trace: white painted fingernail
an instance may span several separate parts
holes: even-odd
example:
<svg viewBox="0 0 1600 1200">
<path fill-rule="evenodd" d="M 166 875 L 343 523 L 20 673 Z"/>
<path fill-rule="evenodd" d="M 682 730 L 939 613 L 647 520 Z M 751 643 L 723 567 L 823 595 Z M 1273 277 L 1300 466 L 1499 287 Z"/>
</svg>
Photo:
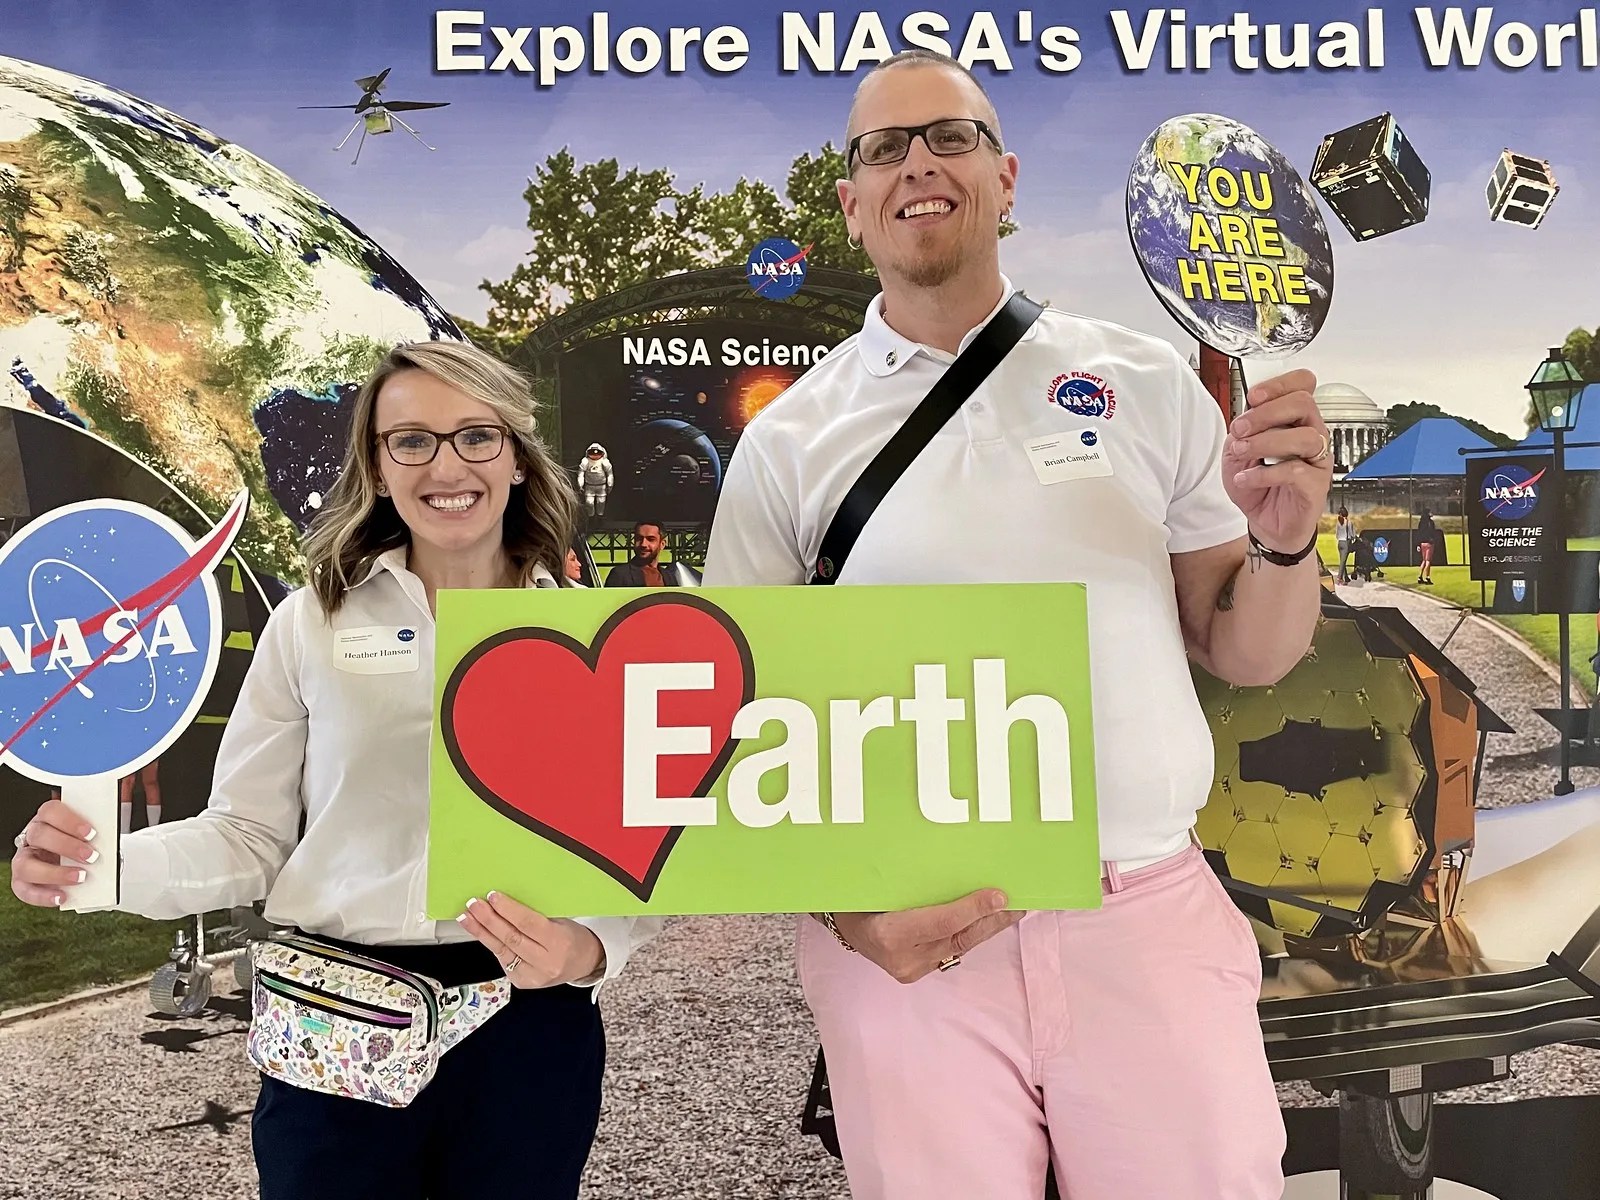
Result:
<svg viewBox="0 0 1600 1200">
<path fill-rule="evenodd" d="M 91 854 L 85 861 L 86 863 L 91 865 L 97 862 L 100 857 L 100 852 L 97 850 L 91 852 Z"/>
<path fill-rule="evenodd" d="M 60 908 L 64 903 L 65 896 L 61 895 L 58 895 L 53 898 L 53 905 Z"/>
<path fill-rule="evenodd" d="M 493 890 L 487 893 L 488 899 L 491 903 L 502 894 Z"/>
<path fill-rule="evenodd" d="M 468 900 L 466 907 L 468 912 L 472 911 L 474 905 L 483 902 L 475 897 Z"/>
<path fill-rule="evenodd" d="M 84 869 L 79 869 L 76 873 L 76 878 L 75 882 L 82 883 L 86 879 L 87 873 Z"/>
<path fill-rule="evenodd" d="M 86 835 L 84 836 L 84 840 L 90 842 L 94 841 L 97 836 L 97 830 L 90 828 Z"/>
<path fill-rule="evenodd" d="M 464 924 L 467 918 L 467 913 L 462 913 L 454 919 L 459 923 Z"/>
</svg>

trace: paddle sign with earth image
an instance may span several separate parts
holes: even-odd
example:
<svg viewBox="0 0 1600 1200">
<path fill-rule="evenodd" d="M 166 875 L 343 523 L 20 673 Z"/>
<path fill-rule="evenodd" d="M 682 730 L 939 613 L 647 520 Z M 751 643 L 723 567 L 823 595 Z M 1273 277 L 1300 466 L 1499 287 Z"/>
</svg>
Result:
<svg viewBox="0 0 1600 1200">
<path fill-rule="evenodd" d="M 206 698 L 220 657 L 223 627 L 220 599 L 212 573 L 232 548 L 246 519 L 250 496 L 241 491 L 218 523 L 197 543 L 167 516 L 140 504 L 100 498 L 55 508 L 22 528 L 0 547 L 0 761 L 29 778 L 58 787 L 63 801 L 94 827 L 99 860 L 85 867 L 86 880 L 69 891 L 66 907 L 86 912 L 112 907 L 118 898 L 118 781 L 157 758 L 186 730 Z"/>
<path fill-rule="evenodd" d="M 470 899 L 498 889 L 551 916 L 877 910 L 945 902 L 986 886 L 1003 888 L 1013 908 L 1098 907 L 1100 889 L 1085 592 L 1081 584 L 836 589 L 775 588 L 441 591 L 436 670 L 439 711 L 433 751 L 427 915 L 453 919 Z"/>
<path fill-rule="evenodd" d="M 1246 125 L 1216 114 L 1188 114 L 1166 120 L 1145 139 L 1131 168 L 1126 189 L 1127 224 L 1135 256 L 1150 287 L 1168 312 L 1207 350 L 1230 359 L 1230 368 L 1243 383 L 1239 358 L 1279 359 L 1305 349 L 1320 331 L 1330 309 L 1334 278 L 1332 249 L 1315 194 L 1286 157 Z"/>
</svg>

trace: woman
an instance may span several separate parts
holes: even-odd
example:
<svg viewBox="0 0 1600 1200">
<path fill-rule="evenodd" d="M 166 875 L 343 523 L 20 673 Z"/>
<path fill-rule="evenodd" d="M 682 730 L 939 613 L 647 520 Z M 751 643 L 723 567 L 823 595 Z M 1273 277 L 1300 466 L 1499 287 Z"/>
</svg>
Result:
<svg viewBox="0 0 1600 1200">
<path fill-rule="evenodd" d="M 1415 535 L 1419 558 L 1419 584 L 1432 585 L 1431 566 L 1435 542 L 1438 536 L 1438 529 L 1428 509 L 1422 507 Z"/>
<path fill-rule="evenodd" d="M 1347 564 L 1354 536 L 1354 529 L 1346 508 L 1342 504 L 1338 510 L 1336 522 L 1336 538 L 1339 560 L 1338 582 L 1344 584 L 1349 582 Z"/>
<path fill-rule="evenodd" d="M 551 921 L 502 895 L 473 900 L 457 921 L 432 922 L 424 916 L 435 598 L 439 588 L 556 586 L 575 518 L 575 499 L 538 437 L 529 382 L 512 369 L 469 345 L 432 341 L 397 347 L 357 394 L 343 470 L 305 544 L 309 583 L 271 612 L 220 746 L 209 807 L 200 816 L 136 832 L 121 841 L 120 909 L 163 920 L 267 899 L 266 919 L 451 986 L 506 977 L 514 987 L 511 1001 L 441 1057 L 434 1079 L 400 1109 L 292 1086 L 265 1074 L 252 1123 L 262 1200 L 328 1195 L 357 1198 L 575 1197 L 598 1120 L 605 1043 L 594 987 L 620 972 L 630 952 L 661 926 L 658 918 Z M 91 862 L 93 830 L 55 799 L 30 820 L 13 861 L 13 890 L 24 903 L 57 907 L 79 874 L 60 857 Z M 348 646 L 381 629 L 412 631 L 416 651 L 395 674 L 369 674 Z"/>
</svg>

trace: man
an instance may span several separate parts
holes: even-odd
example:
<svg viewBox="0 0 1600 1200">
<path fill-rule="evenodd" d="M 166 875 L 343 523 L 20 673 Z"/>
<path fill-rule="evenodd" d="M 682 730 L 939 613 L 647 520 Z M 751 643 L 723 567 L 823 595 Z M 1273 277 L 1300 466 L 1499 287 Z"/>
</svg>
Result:
<svg viewBox="0 0 1600 1200">
<path fill-rule="evenodd" d="M 647 587 L 680 586 L 678 572 L 669 567 L 664 569 L 657 563 L 664 544 L 664 529 L 658 522 L 642 521 L 635 524 L 633 539 L 634 558 L 612 569 L 606 579 L 606 587 Z"/>
<path fill-rule="evenodd" d="M 1188 658 L 1240 685 L 1273 683 L 1307 651 L 1320 607 L 1315 535 L 1331 479 L 1327 438 L 1303 370 L 1255 386 L 1247 413 L 1227 427 L 1186 361 L 1167 342 L 1050 308 L 888 491 L 835 580 L 842 585 L 1084 580 L 1088 591 L 1104 903 L 1097 911 L 1012 913 L 994 890 L 909 912 L 816 914 L 799 922 L 799 973 L 825 1049 L 841 1149 L 855 1200 L 1040 1200 L 1048 1158 L 1067 1200 L 1278 1200 L 1285 1134 L 1256 1019 L 1262 966 L 1251 930 L 1191 842 L 1191 826 L 1211 787 L 1215 752 L 1189 676 Z M 837 187 L 850 237 L 865 247 L 883 283 L 862 327 L 748 425 L 732 461 L 710 539 L 704 586 L 802 584 L 812 575 L 823 535 L 851 484 L 1012 290 L 999 271 L 998 226 L 1013 204 L 1018 167 L 981 85 L 951 60 L 915 50 L 888 60 L 862 80 L 848 123 L 848 176 Z M 1045 436 L 1094 432 L 1113 473 L 1057 480 L 1030 460 L 1026 445 Z M 1092 404 L 1062 384 L 1079 371 L 1101 378 L 1116 403 Z"/>
</svg>

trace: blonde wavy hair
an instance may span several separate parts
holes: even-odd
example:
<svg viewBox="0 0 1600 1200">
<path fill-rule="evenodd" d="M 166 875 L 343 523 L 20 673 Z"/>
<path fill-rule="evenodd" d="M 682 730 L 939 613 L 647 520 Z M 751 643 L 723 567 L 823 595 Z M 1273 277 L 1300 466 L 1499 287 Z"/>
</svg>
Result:
<svg viewBox="0 0 1600 1200">
<path fill-rule="evenodd" d="M 306 536 L 304 548 L 309 584 L 327 614 L 338 612 L 348 591 L 381 553 L 409 543 L 410 534 L 390 499 L 377 494 L 379 446 L 375 426 L 375 404 L 385 382 L 401 371 L 419 370 L 490 407 L 511 432 L 511 443 L 526 479 L 512 487 L 503 520 L 503 545 L 525 584 L 537 565 L 546 568 L 561 587 L 566 585 L 564 561 L 577 518 L 576 496 L 539 434 L 531 382 L 523 373 L 471 344 L 449 341 L 401 343 L 388 353 L 359 390 L 354 403 L 347 449 L 340 474 Z"/>
</svg>

